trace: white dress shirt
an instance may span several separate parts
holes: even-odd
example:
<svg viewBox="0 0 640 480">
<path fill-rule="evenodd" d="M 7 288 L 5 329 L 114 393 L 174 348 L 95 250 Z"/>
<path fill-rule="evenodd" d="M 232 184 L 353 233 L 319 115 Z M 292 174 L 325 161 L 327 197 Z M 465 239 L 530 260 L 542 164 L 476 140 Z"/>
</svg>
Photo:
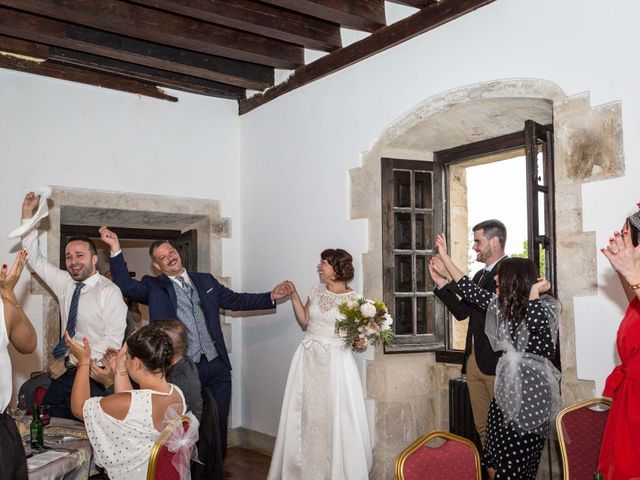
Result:
<svg viewBox="0 0 640 480">
<path fill-rule="evenodd" d="M 92 358 L 101 359 L 108 347 L 119 350 L 122 344 L 126 324 L 127 308 L 120 290 L 115 284 L 105 277 L 97 273 L 82 282 L 86 285 L 81 289 L 74 340 L 82 344 L 83 337 L 87 338 L 90 344 Z M 31 267 L 42 279 L 57 297 L 59 304 L 63 330 L 66 328 L 70 306 L 76 283 L 66 270 L 62 270 L 50 264 L 40 251 L 38 243 L 38 230 L 33 230 L 22 238 L 23 247 L 28 251 L 28 262 Z"/>
</svg>

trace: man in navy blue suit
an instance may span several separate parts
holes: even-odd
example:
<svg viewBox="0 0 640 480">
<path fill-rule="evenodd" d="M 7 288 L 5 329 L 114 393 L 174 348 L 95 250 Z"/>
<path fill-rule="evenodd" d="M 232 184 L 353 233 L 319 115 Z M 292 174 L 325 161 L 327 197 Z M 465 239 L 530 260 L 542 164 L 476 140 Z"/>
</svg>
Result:
<svg viewBox="0 0 640 480">
<path fill-rule="evenodd" d="M 169 240 L 155 241 L 149 250 L 153 265 L 162 274 L 156 277 L 146 275 L 139 281 L 131 278 L 121 250 L 117 235 L 106 227 L 102 227 L 99 231 L 102 239 L 111 249 L 110 267 L 113 281 L 121 290 L 124 296 L 136 302 L 149 305 L 150 322 L 162 319 L 177 318 L 186 326 L 188 339 L 187 354 L 196 364 L 202 385 L 207 387 L 217 403 L 219 415 L 222 452 L 226 452 L 227 421 L 231 395 L 231 366 L 220 323 L 219 309 L 241 311 L 274 309 L 278 300 L 291 294 L 289 285 L 283 281 L 270 292 L 258 294 L 248 293 L 236 293 L 220 284 L 210 273 L 187 272 L 184 268 L 179 253 Z"/>
</svg>

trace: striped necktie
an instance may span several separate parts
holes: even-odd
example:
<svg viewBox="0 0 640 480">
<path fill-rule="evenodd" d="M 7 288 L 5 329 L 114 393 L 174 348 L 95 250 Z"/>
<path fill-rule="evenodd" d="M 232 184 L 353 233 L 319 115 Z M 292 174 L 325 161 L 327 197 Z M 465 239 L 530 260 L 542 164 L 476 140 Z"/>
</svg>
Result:
<svg viewBox="0 0 640 480">
<path fill-rule="evenodd" d="M 79 301 L 81 291 L 85 284 L 83 283 L 76 283 L 75 289 L 72 298 L 67 321 L 67 326 L 66 330 L 72 338 L 75 334 Z M 67 348 L 64 337 L 64 334 L 58 343 L 54 348 L 52 354 L 54 358 L 59 358 L 66 354 Z"/>
</svg>

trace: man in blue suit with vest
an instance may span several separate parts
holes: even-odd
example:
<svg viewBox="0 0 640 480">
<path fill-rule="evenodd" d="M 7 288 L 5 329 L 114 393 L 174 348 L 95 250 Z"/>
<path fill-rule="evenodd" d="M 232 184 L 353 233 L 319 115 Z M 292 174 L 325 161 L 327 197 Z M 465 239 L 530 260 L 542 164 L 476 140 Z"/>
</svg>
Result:
<svg viewBox="0 0 640 480">
<path fill-rule="evenodd" d="M 186 327 L 188 339 L 187 354 L 197 365 L 201 383 L 208 388 L 217 403 L 219 415 L 222 452 L 226 451 L 227 422 L 231 395 L 231 366 L 220 323 L 219 309 L 242 311 L 272 309 L 276 307 L 276 301 L 289 295 L 290 287 L 283 281 L 270 292 L 259 294 L 234 292 L 220 284 L 210 273 L 186 272 L 177 249 L 167 240 L 157 241 L 152 244 L 149 251 L 154 267 L 162 273 L 157 277 L 145 276 L 139 281 L 131 278 L 121 250 L 117 235 L 106 227 L 101 227 L 100 232 L 101 238 L 111 249 L 110 266 L 113 281 L 127 298 L 149 306 L 150 321 L 173 318 L 180 320 Z"/>
</svg>

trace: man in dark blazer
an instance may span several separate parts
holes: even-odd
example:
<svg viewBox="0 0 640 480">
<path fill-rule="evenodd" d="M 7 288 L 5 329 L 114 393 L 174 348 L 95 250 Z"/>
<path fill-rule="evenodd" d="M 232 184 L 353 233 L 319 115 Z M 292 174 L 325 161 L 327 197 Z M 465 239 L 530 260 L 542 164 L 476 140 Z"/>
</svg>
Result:
<svg viewBox="0 0 640 480">
<path fill-rule="evenodd" d="M 234 292 L 221 284 L 209 273 L 185 272 L 179 253 L 169 241 L 157 241 L 152 244 L 149 251 L 154 267 L 162 273 L 158 277 L 145 276 L 139 281 L 131 278 L 121 250 L 117 235 L 104 226 L 100 230 L 101 238 L 111 249 L 110 267 L 113 281 L 122 291 L 123 295 L 132 300 L 149 306 L 150 321 L 177 317 L 187 328 L 188 344 L 187 354 L 196 364 L 202 385 L 208 388 L 217 404 L 219 414 L 222 452 L 226 451 L 227 422 L 231 395 L 231 366 L 220 323 L 219 309 L 239 311 L 275 309 L 277 300 L 287 296 L 291 293 L 287 282 L 282 282 L 269 292 L 259 294 Z"/>
<path fill-rule="evenodd" d="M 485 441 L 488 412 L 493 393 L 496 365 L 502 352 L 494 352 L 485 333 L 485 313 L 463 299 L 457 285 L 448 278 L 447 271 L 437 257 L 430 266 L 430 272 L 436 287 L 434 293 L 444 304 L 457 320 L 469 319 L 465 348 L 465 353 L 462 373 L 467 375 L 467 381 L 475 425 L 483 445 Z M 504 250 L 506 239 L 506 228 L 503 223 L 497 220 L 488 220 L 473 226 L 474 241 L 473 248 L 477 255 L 477 260 L 486 266 L 474 275 L 472 281 L 485 290 L 495 293 L 496 289 L 495 278 L 500 260 L 505 257 Z"/>
</svg>

